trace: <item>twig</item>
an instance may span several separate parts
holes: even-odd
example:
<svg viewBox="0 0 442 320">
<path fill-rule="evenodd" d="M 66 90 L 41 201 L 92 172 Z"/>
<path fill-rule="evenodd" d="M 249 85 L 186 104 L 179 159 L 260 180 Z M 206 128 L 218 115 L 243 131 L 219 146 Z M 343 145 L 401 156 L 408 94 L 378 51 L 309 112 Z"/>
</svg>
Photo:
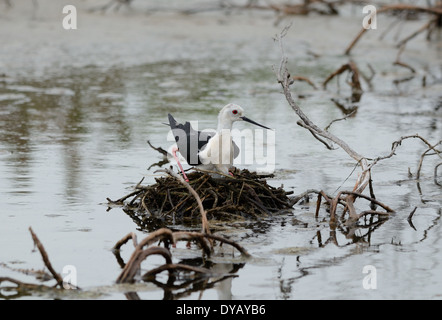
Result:
<svg viewBox="0 0 442 320">
<path fill-rule="evenodd" d="M 207 215 L 202 203 L 201 199 L 194 189 L 190 186 L 190 184 L 183 179 L 180 175 L 176 174 L 173 170 L 167 168 L 163 170 L 157 170 L 159 171 L 163 171 L 167 173 L 175 178 L 183 184 L 195 198 L 199 207 L 202 221 L 202 232 L 205 233 L 210 234 L 210 229 L 209 224 L 207 219 Z"/>
<path fill-rule="evenodd" d="M 416 230 L 416 229 L 413 223 L 412 222 L 412 218 L 417 209 L 417 207 L 415 207 L 410 213 L 408 217 L 407 216 L 407 220 L 410 226 L 415 230 Z"/>
<path fill-rule="evenodd" d="M 170 272 L 176 269 L 185 269 L 189 271 L 198 271 L 197 268 L 179 265 L 178 267 L 172 264 L 172 256 L 167 247 L 149 246 L 153 243 L 159 240 L 167 241 L 174 244 L 178 241 L 186 241 L 197 240 L 200 244 L 206 254 L 210 255 L 212 248 L 208 246 L 209 240 L 215 240 L 224 243 L 226 243 L 236 248 L 240 253 L 246 257 L 250 257 L 250 254 L 241 246 L 235 242 L 219 236 L 213 235 L 203 232 L 191 232 L 181 231 L 173 232 L 169 229 L 163 228 L 152 233 L 142 240 L 136 247 L 127 264 L 121 264 L 123 269 L 115 282 L 120 283 L 125 283 L 132 282 L 135 276 L 140 269 L 141 262 L 151 255 L 156 254 L 162 255 L 166 259 L 166 264 L 147 273 L 147 275 L 153 275 L 164 270 L 168 270 Z M 119 248 L 130 239 L 134 239 L 134 233 L 130 233 L 118 241 L 114 247 L 115 249 Z M 145 245 L 149 248 L 144 249 Z"/>
<path fill-rule="evenodd" d="M 357 192 L 347 191 L 342 191 L 339 193 L 343 194 L 347 194 L 363 198 L 382 207 L 383 208 L 388 212 L 389 212 L 391 213 L 395 211 L 388 206 L 375 199 L 365 195 L 361 194 Z"/>
<path fill-rule="evenodd" d="M 60 288 L 63 288 L 63 280 L 61 276 L 54 270 L 50 261 L 47 253 L 44 247 L 40 241 L 37 236 L 33 231 L 31 227 L 28 227 L 35 245 L 38 249 L 42 257 L 44 263 L 56 281 L 58 286 L 60 286 Z"/>
<path fill-rule="evenodd" d="M 429 13 L 429 14 L 442 15 L 442 8 L 435 7 L 431 8 L 415 6 L 414 5 L 402 4 L 398 4 L 394 5 L 388 5 L 381 8 L 376 12 L 377 14 L 392 10 L 413 11 Z M 363 35 L 368 29 L 364 28 L 362 28 L 357 35 L 352 41 L 345 51 L 345 55 L 351 54 L 350 53 L 350 52 Z"/>
<path fill-rule="evenodd" d="M 169 153 L 167 151 L 160 147 L 155 147 L 151 144 L 149 140 L 147 140 L 147 142 L 151 148 L 157 151 L 163 155 L 165 157 L 169 156 Z"/>
<path fill-rule="evenodd" d="M 324 131 L 328 131 L 328 130 L 333 123 L 340 121 L 345 120 L 350 117 L 356 113 L 357 109 L 356 109 L 352 111 L 345 116 L 344 117 L 332 120 L 324 129 Z"/>
<path fill-rule="evenodd" d="M 377 162 L 390 158 L 394 155 L 395 155 L 396 149 L 401 145 L 404 140 L 411 139 L 419 139 L 430 148 L 430 149 L 423 153 L 425 154 L 427 151 L 432 150 L 436 152 L 434 153 L 438 154 L 438 156 L 442 158 L 441 156 L 441 152 L 435 148 L 438 145 L 442 143 L 442 140 L 433 145 L 426 140 L 426 139 L 422 137 L 418 134 L 413 134 L 415 135 L 402 136 L 399 140 L 395 141 L 392 143 L 391 152 L 387 155 L 374 158 L 369 166 L 369 169 L 374 166 Z"/>
<path fill-rule="evenodd" d="M 188 241 L 193 240 L 197 240 L 201 242 L 201 238 L 205 238 L 222 242 L 222 243 L 226 243 L 232 246 L 238 250 L 242 255 L 246 257 L 250 257 L 251 256 L 247 251 L 247 250 L 237 243 L 233 241 L 220 236 L 205 233 L 193 232 L 178 231 L 173 233 L 173 238 L 175 242 L 177 241 L 184 240 Z"/>
<path fill-rule="evenodd" d="M 165 264 L 151 270 L 150 270 L 143 275 L 143 280 L 147 280 L 152 277 L 161 272 L 166 270 L 170 272 L 178 270 L 188 271 L 207 275 L 212 275 L 212 273 L 210 269 L 193 266 L 182 264 L 177 264 L 172 263 L 168 264 Z"/>
<path fill-rule="evenodd" d="M 116 204 L 122 204 L 126 199 L 135 195 L 136 195 L 142 191 L 143 190 L 136 190 L 122 197 L 117 200 L 111 200 L 111 199 L 107 197 L 106 199 L 109 203 Z"/>
<path fill-rule="evenodd" d="M 309 130 L 312 135 L 320 142 L 325 145 L 327 149 L 331 150 L 335 150 L 329 143 L 319 137 L 318 136 L 314 128 L 313 128 L 306 124 L 301 121 L 297 121 L 297 125 L 298 125 L 305 128 Z"/>
<path fill-rule="evenodd" d="M 353 149 L 345 142 L 329 132 L 321 129 L 310 120 L 304 113 L 299 106 L 294 100 L 291 94 L 290 87 L 290 75 L 287 68 L 287 57 L 285 56 L 282 38 L 287 34 L 288 27 L 285 27 L 281 33 L 274 38 L 278 42 L 281 49 L 281 53 L 282 55 L 279 68 L 279 72 L 277 76 L 278 83 L 282 86 L 286 100 L 304 124 L 309 128 L 310 132 L 314 133 L 314 137 L 320 136 L 329 140 L 340 146 L 346 153 L 360 164 L 362 169 L 362 173 L 358 178 L 356 191 L 360 193 L 364 190 L 369 180 L 368 164 L 365 157 L 361 155 Z"/>
<path fill-rule="evenodd" d="M 434 171 L 434 183 L 439 186 L 442 186 L 442 184 L 439 183 L 437 179 L 438 173 L 438 167 L 442 165 L 442 163 L 439 163 L 439 164 L 435 166 Z"/>
<path fill-rule="evenodd" d="M 299 76 L 294 76 L 293 78 L 292 76 L 292 81 L 303 81 L 307 83 L 311 86 L 316 90 L 317 88 L 315 84 L 309 79 L 307 77 Z"/>
<path fill-rule="evenodd" d="M 126 265 L 119 277 L 117 279 L 116 283 L 128 283 L 133 281 L 134 277 L 138 271 L 140 267 L 141 262 L 151 255 L 157 254 L 163 256 L 168 264 L 172 263 L 171 255 L 169 250 L 165 248 L 154 246 L 156 247 L 150 247 L 146 249 L 142 250 L 136 250 L 133 256 L 130 261 Z"/>
<path fill-rule="evenodd" d="M 426 23 L 420 28 L 413 33 L 408 36 L 400 41 L 397 45 L 398 48 L 402 46 L 412 39 L 418 35 L 422 32 L 428 29 L 437 21 L 437 16 L 436 18 L 432 19 Z"/>
<path fill-rule="evenodd" d="M 428 152 L 433 150 L 436 153 L 430 154 L 432 155 L 437 154 L 442 160 L 441 153 L 439 150 L 435 149 L 435 147 L 442 143 L 442 140 L 431 146 L 421 155 L 417 170 L 416 177 L 417 181 L 420 177 L 420 174 L 424 158 L 426 156 L 430 155 Z"/>
<path fill-rule="evenodd" d="M 38 290 L 40 293 L 42 289 L 53 290 L 54 290 L 54 288 L 40 284 L 35 284 L 23 282 L 13 278 L 9 277 L 0 277 L 0 285 L 4 282 L 10 282 L 16 285 L 18 287 L 14 288 L 17 291 L 24 290 Z M 8 287 L 5 286 L 1 286 L 2 290 Z"/>
<path fill-rule="evenodd" d="M 126 235 L 126 236 L 121 239 L 114 245 L 113 250 L 119 250 L 121 247 L 123 245 L 129 241 L 131 239 L 132 239 L 134 247 L 137 247 L 137 237 L 135 233 L 133 232 L 131 232 Z"/>
<path fill-rule="evenodd" d="M 312 193 L 318 194 L 319 195 L 322 191 L 314 189 L 310 189 L 296 196 L 290 197 L 290 206 L 292 206 L 294 205 L 302 199 L 306 197 L 308 195 Z"/>
<path fill-rule="evenodd" d="M 358 214 L 357 218 L 359 219 L 360 218 L 364 216 L 369 214 L 373 215 L 382 216 L 387 216 L 387 218 L 389 214 L 386 212 L 381 212 L 374 210 L 368 210 L 364 211 Z"/>
<path fill-rule="evenodd" d="M 405 43 L 401 45 L 397 55 L 396 59 L 393 63 L 393 65 L 396 65 L 404 67 L 408 69 L 413 73 L 417 72 L 416 71 L 414 68 L 407 64 L 401 61 L 400 60 L 400 56 L 404 50 L 406 45 Z"/>
<path fill-rule="evenodd" d="M 336 76 L 343 73 L 343 72 L 347 71 L 351 72 L 352 78 L 352 80 L 351 85 L 354 90 L 357 90 L 362 91 L 361 85 L 359 79 L 359 73 L 358 69 L 356 65 L 353 61 L 349 61 L 349 63 L 343 65 L 327 77 L 325 81 L 323 83 L 323 88 L 326 89 L 326 86 L 328 82 Z"/>
<path fill-rule="evenodd" d="M 155 231 L 150 234 L 145 238 L 137 245 L 128 262 L 124 267 L 122 271 L 118 277 L 116 281 L 118 283 L 131 282 L 136 273 L 139 269 L 141 263 L 148 255 L 153 254 L 160 254 L 164 256 L 168 262 L 172 262 L 167 257 L 170 252 L 166 249 L 161 248 L 157 250 L 152 250 L 144 249 L 145 245 L 146 247 L 159 240 L 174 242 L 173 241 L 172 231 L 166 228 L 162 228 Z M 124 239 L 129 240 L 127 235 Z M 122 242 L 121 239 L 117 244 Z"/>
</svg>

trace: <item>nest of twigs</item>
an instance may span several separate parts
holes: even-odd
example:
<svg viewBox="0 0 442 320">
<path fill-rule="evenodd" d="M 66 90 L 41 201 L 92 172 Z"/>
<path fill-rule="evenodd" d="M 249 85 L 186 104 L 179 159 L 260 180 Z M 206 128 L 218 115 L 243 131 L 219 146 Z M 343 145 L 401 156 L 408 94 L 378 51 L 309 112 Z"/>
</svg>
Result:
<svg viewBox="0 0 442 320">
<path fill-rule="evenodd" d="M 189 184 L 198 195 L 206 212 L 208 219 L 225 221 L 251 219 L 258 219 L 280 213 L 293 207 L 288 196 L 291 192 L 287 192 L 281 187 L 276 188 L 268 184 L 266 179 L 274 175 L 261 175 L 245 170 L 234 173 L 234 177 L 214 178 L 209 174 L 197 171 L 188 174 Z M 169 223 L 178 223 L 195 221 L 201 218 L 197 200 L 179 180 L 172 176 L 167 175 L 155 179 L 156 183 L 146 186 L 138 183 L 133 192 L 115 201 L 108 199 L 110 203 L 124 205 L 123 209 L 142 227 L 150 229 L 156 224 L 155 229 Z"/>
</svg>

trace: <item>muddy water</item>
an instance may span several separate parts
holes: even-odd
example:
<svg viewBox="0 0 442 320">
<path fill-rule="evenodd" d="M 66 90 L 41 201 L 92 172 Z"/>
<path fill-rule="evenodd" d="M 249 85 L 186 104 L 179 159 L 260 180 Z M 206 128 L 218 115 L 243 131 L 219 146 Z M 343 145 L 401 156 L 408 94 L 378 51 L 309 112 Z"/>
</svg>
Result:
<svg viewBox="0 0 442 320">
<path fill-rule="evenodd" d="M 356 178 L 355 163 L 341 150 L 328 151 L 304 129 L 296 125 L 297 118 L 280 91 L 271 66 L 279 64 L 280 52 L 271 37 L 282 29 L 273 25 L 274 16 L 262 12 L 225 14 L 217 12 L 190 16 L 162 13 L 150 16 L 135 11 L 103 14 L 89 13 L 82 1 L 79 6 L 84 28 L 70 34 L 58 29 L 57 8 L 37 9 L 34 17 L 24 3 L 1 14 L 0 24 L 17 26 L 15 33 L 1 35 L 11 43 L 3 48 L 0 75 L 0 275 L 31 282 L 36 281 L 17 270 L 44 267 L 39 254 L 34 251 L 28 227 L 32 227 L 43 243 L 56 270 L 62 271 L 67 264 L 75 267 L 81 293 L 34 292 L 31 297 L 56 298 L 127 299 L 126 292 L 137 292 L 142 299 L 163 299 L 177 293 L 148 282 L 130 286 L 113 284 L 121 269 L 110 249 L 121 237 L 134 230 L 141 239 L 145 235 L 119 207 L 108 210 L 106 196 L 115 199 L 129 192 L 143 176 L 147 184 L 154 181 L 161 156 L 147 145 L 147 139 L 155 146 L 170 147 L 167 127 L 163 125 L 170 111 L 179 120 L 198 120 L 201 128 L 214 128 L 219 108 L 230 101 L 242 105 L 249 117 L 275 129 L 275 178 L 270 182 L 299 194 L 308 189 L 322 189 L 331 194 L 352 187 Z M 397 211 L 389 219 L 377 226 L 349 229 L 343 225 L 331 230 L 325 209 L 315 218 L 315 201 L 296 205 L 292 213 L 255 222 L 220 225 L 221 231 L 241 243 L 254 257 L 246 262 L 227 249 L 211 259 L 209 267 L 222 273 L 233 272 L 237 277 L 225 279 L 212 287 L 193 290 L 179 297 L 195 299 L 322 299 L 419 298 L 440 299 L 442 292 L 441 217 L 442 189 L 433 182 L 433 169 L 441 160 L 435 156 L 425 158 L 419 183 L 407 174 L 416 172 L 420 156 L 426 149 L 422 142 L 406 140 L 394 157 L 378 164 L 372 172 L 376 197 Z M 408 46 L 403 58 L 418 70 L 413 78 L 408 70 L 391 65 L 396 56 L 393 35 L 381 41 L 370 33 L 355 50 L 354 60 L 369 75 L 368 62 L 376 71 L 371 88 L 363 82 L 364 91 L 355 116 L 334 124 L 330 130 L 367 157 L 389 154 L 392 141 L 402 136 L 418 133 L 434 144 L 442 138 L 442 70 L 440 41 L 428 43 L 418 38 Z M 361 24 L 351 13 L 341 18 L 308 17 L 295 18 L 285 46 L 292 72 L 309 78 L 319 86 L 327 75 L 349 60 L 340 54 Z M 333 80 L 326 90 L 315 89 L 304 83 L 296 83 L 295 94 L 305 112 L 321 127 L 345 115 L 329 99 L 349 97 L 345 76 L 341 76 L 339 89 Z M 201 265 L 199 250 L 179 247 L 171 251 L 176 260 Z M 376 268 L 376 289 L 364 290 L 364 266 Z M 142 267 L 146 270 L 162 262 L 153 258 Z M 128 244 L 122 251 L 123 260 L 129 258 L 131 249 Z M 416 207 L 412 229 L 406 217 Z M 418 27 L 420 21 L 411 21 L 403 32 Z M 360 210 L 367 210 L 364 201 L 356 203 Z M 15 292 L 1 290 L 2 296 L 13 296 Z M 237 128 L 247 128 L 247 124 L 238 124 Z M 423 76 L 427 87 L 422 87 Z"/>
</svg>

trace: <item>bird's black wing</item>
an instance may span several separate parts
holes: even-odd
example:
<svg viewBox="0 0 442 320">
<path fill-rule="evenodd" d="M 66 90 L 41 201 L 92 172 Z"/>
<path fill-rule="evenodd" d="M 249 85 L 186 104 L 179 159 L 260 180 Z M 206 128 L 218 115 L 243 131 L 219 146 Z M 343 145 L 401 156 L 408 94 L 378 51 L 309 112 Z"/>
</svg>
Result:
<svg viewBox="0 0 442 320">
<path fill-rule="evenodd" d="M 234 150 L 234 152 L 233 157 L 236 158 L 237 158 L 240 152 L 240 149 L 239 148 L 233 140 L 232 142 Z"/>
<path fill-rule="evenodd" d="M 176 121 L 171 114 L 168 114 L 169 122 L 171 128 L 178 148 L 180 152 L 186 160 L 189 165 L 200 165 L 201 163 L 198 154 L 199 151 L 202 150 L 209 140 L 210 138 L 214 136 L 215 132 L 197 131 L 193 129 L 189 122 L 185 122 L 185 124 L 181 124 Z"/>
</svg>

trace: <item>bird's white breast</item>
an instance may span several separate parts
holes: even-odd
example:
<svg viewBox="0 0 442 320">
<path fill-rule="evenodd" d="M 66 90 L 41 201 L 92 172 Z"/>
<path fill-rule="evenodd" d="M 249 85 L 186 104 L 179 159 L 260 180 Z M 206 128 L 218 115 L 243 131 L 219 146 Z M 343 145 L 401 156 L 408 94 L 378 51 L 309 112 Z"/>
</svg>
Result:
<svg viewBox="0 0 442 320">
<path fill-rule="evenodd" d="M 234 154 L 234 149 L 231 135 L 229 130 L 223 130 L 215 134 L 215 136 L 210 139 L 204 149 L 199 153 L 200 159 L 203 164 L 224 165 L 232 166 L 233 162 Z"/>
</svg>

